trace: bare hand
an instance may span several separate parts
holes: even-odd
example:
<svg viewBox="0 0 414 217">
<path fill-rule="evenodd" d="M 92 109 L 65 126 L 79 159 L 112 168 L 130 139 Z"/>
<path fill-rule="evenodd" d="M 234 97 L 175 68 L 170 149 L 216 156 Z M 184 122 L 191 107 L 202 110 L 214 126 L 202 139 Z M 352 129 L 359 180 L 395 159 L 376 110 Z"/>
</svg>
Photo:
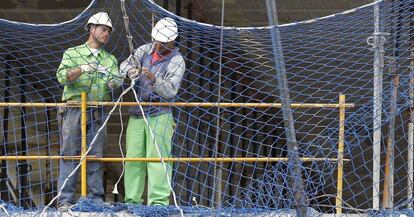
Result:
<svg viewBox="0 0 414 217">
<path fill-rule="evenodd" d="M 148 68 L 143 67 L 142 70 L 142 74 L 146 76 L 146 77 L 152 81 L 155 81 L 156 78 L 154 73 L 150 72 Z"/>
</svg>

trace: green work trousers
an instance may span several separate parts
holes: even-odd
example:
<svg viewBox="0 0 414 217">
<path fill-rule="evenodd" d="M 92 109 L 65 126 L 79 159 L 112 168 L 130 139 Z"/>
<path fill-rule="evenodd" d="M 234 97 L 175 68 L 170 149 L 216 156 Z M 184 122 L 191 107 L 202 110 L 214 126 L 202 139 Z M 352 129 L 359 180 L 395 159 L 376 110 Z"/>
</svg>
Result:
<svg viewBox="0 0 414 217">
<path fill-rule="evenodd" d="M 173 116 L 169 113 L 147 118 L 149 126 L 147 126 L 143 118 L 130 117 L 127 129 L 126 138 L 127 158 L 158 158 L 160 157 L 157 151 L 156 144 L 158 145 L 158 149 L 162 157 L 170 157 L 171 153 L 173 130 Z M 125 188 L 125 202 L 128 203 L 142 204 L 143 200 L 142 195 L 144 191 L 145 183 L 145 176 L 148 176 L 148 205 L 169 205 L 170 188 L 168 179 L 171 180 L 172 170 L 172 163 L 166 163 L 165 165 L 168 172 L 168 177 L 165 169 L 162 163 L 126 162 L 124 182 Z M 149 129 L 150 127 L 154 135 L 152 136 Z"/>
</svg>

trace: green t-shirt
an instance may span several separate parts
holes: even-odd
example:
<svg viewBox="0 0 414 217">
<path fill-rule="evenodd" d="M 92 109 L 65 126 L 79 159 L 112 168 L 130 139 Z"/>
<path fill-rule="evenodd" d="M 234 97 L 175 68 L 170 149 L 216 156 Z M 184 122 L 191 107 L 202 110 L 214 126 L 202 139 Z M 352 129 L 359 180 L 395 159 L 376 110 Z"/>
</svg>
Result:
<svg viewBox="0 0 414 217">
<path fill-rule="evenodd" d="M 97 101 L 107 101 L 111 99 L 109 93 L 108 84 L 111 80 L 116 86 L 122 86 L 123 78 L 119 73 L 118 61 L 115 57 L 107 52 L 102 48 L 97 51 L 98 54 L 95 56 L 90 48 L 85 43 L 79 46 L 70 48 L 65 51 L 61 62 L 57 72 L 57 78 L 60 84 L 65 85 L 63 94 L 62 101 L 80 101 L 81 97 L 81 92 L 87 92 L 88 96 L 88 100 Z M 69 70 L 84 64 L 88 64 L 91 63 L 98 63 L 98 69 L 93 73 L 83 73 L 75 81 L 69 82 L 67 78 L 68 69 Z"/>
</svg>

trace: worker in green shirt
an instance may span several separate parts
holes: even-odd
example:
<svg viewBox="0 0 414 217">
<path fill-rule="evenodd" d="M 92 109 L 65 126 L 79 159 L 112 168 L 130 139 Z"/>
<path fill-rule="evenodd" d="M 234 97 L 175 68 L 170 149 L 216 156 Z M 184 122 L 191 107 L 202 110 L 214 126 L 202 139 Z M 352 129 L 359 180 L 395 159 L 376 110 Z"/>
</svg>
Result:
<svg viewBox="0 0 414 217">
<path fill-rule="evenodd" d="M 88 93 L 88 100 L 99 101 L 105 101 L 110 100 L 110 89 L 116 88 L 122 84 L 123 78 L 119 75 L 117 59 L 102 47 L 108 42 L 110 35 L 113 30 L 112 23 L 107 13 L 103 12 L 99 12 L 89 18 L 85 28 L 89 33 L 89 37 L 86 43 L 78 46 L 67 49 L 63 54 L 63 58 L 57 71 L 57 78 L 60 84 L 64 85 L 62 101 L 80 101 L 82 91 Z M 61 120 L 61 139 L 60 154 L 63 156 L 79 156 L 81 149 L 81 108 L 68 108 L 59 109 Z M 61 191 L 58 206 L 61 211 L 66 211 L 76 202 L 74 197 L 77 183 L 77 174 L 69 178 L 67 178 L 80 161 L 60 160 L 58 186 Z M 96 202 L 103 202 L 104 194 L 102 175 L 102 163 L 90 161 L 87 166 L 87 181 L 88 197 Z M 107 113 L 102 106 L 87 109 L 87 137 L 88 147 L 107 116 Z M 97 157 L 103 157 L 103 148 L 106 141 L 106 126 L 105 126 L 92 145 L 89 155 L 93 155 Z M 68 179 L 64 187 L 63 184 Z"/>
</svg>

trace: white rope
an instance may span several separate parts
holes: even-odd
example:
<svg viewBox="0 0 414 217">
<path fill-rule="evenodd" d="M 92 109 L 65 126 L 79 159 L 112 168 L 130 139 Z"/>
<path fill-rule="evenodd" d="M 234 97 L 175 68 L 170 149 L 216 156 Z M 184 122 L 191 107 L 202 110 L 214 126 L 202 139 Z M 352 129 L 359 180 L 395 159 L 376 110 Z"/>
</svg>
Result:
<svg viewBox="0 0 414 217">
<path fill-rule="evenodd" d="M 64 181 L 58 193 L 43 209 L 40 215 L 41 215 L 53 204 L 55 200 L 61 196 L 62 191 L 70 177 L 71 177 L 75 174 L 82 164 L 88 154 L 92 148 L 98 136 L 103 129 L 106 125 L 111 115 L 118 105 L 124 95 L 132 89 L 135 84 L 135 80 L 133 80 L 128 88 L 124 90 L 115 103 L 114 107 L 112 108 L 101 127 L 99 129 L 91 142 L 89 147 L 83 156 L 81 156 L 79 164 L 76 167 L 68 176 Z"/>
<path fill-rule="evenodd" d="M 246 27 L 224 26 L 219 26 L 211 24 L 200 22 L 179 16 L 178 16 L 171 12 L 165 9 L 160 6 L 153 0 L 146 0 L 159 10 L 168 15 L 185 22 L 192 23 L 196 25 L 225 29 L 247 30 L 260 29 L 269 29 L 274 27 L 268 26 L 250 27 Z M 278 26 L 280 27 L 291 26 L 308 23 L 312 23 L 318 21 L 328 19 L 339 15 L 343 15 L 355 12 L 356 11 L 385 1 L 383 0 L 378 0 L 371 3 L 366 4 L 358 7 L 341 12 L 317 18 L 301 21 L 283 24 L 279 24 Z"/>
<path fill-rule="evenodd" d="M 96 4 L 97 0 L 92 0 L 91 2 L 82 12 L 72 19 L 62 22 L 58 23 L 48 24 L 38 24 L 22 22 L 9 20 L 0 18 L 0 22 L 1 21 L 13 24 L 20 25 L 33 26 L 44 27 L 42 26 L 49 27 L 57 26 L 61 25 L 68 24 L 80 19 L 86 12 L 92 8 L 92 6 Z"/>
<path fill-rule="evenodd" d="M 6 207 L 5 209 L 6 204 L 1 204 L 0 207 L 5 213 L 7 216 L 10 216 L 9 213 L 8 214 Z"/>
<path fill-rule="evenodd" d="M 76 204 L 69 206 L 68 213 L 71 217 L 75 217 L 75 215 L 71 209 L 76 206 L 74 205 Z"/>
<path fill-rule="evenodd" d="M 92 148 L 95 141 L 97 137 L 106 125 L 110 117 L 123 98 L 123 96 L 127 93 L 132 89 L 134 93 L 136 100 L 139 104 L 144 120 L 146 124 L 150 130 L 150 133 L 156 147 L 157 152 L 161 160 L 166 176 L 170 189 L 173 195 L 174 203 L 177 209 L 179 209 L 181 217 L 184 217 L 182 209 L 178 205 L 176 195 L 171 183 L 170 178 L 168 174 L 168 169 L 166 168 L 166 164 L 159 150 L 158 145 L 155 139 L 154 134 L 144 114 L 142 106 L 139 101 L 134 87 L 136 82 L 141 76 L 138 76 L 132 80 L 130 86 L 122 92 L 117 101 L 116 101 L 114 106 L 108 114 L 105 121 L 97 132 L 85 154 L 81 156 L 79 164 L 75 168 L 68 176 L 64 181 L 58 193 L 43 209 L 40 215 L 43 215 L 46 210 L 53 204 L 56 199 L 60 197 L 62 191 L 70 177 L 74 175 L 80 167 L 88 154 Z M 132 46 L 132 37 L 129 30 L 129 19 L 126 13 L 125 4 L 125 0 L 121 0 L 121 9 L 124 14 L 124 23 L 127 30 L 127 36 L 131 53 L 134 59 L 134 50 Z M 122 164 L 123 162 L 123 169 L 122 173 L 117 182 L 114 189 L 114 192 L 117 192 L 117 185 L 121 178 L 124 173 L 124 166 L 125 162 L 124 157 L 122 150 L 121 143 L 121 135 L 119 141 L 119 145 L 121 149 L 121 154 L 123 159 Z M 123 130 L 123 125 L 121 134 L 122 135 Z M 122 124 L 122 117 L 121 122 Z"/>
<path fill-rule="evenodd" d="M 169 175 L 168 176 L 168 171 L 166 163 L 165 163 L 160 151 L 153 132 L 145 116 L 143 108 L 139 100 L 136 92 L 134 88 L 132 88 L 136 101 L 137 101 L 142 114 L 143 119 L 150 131 L 150 134 L 153 140 L 156 147 L 157 154 L 158 154 L 164 169 L 169 186 L 172 193 L 175 207 L 180 210 L 180 215 L 183 217 L 183 211 L 179 206 L 177 201 L 176 194 L 172 186 Z M 133 37 L 129 28 L 129 18 L 127 13 L 125 4 L 125 0 L 120 0 L 121 5 L 121 9 L 123 16 L 124 22 L 124 26 L 126 33 L 126 35 L 128 42 L 129 49 L 133 59 L 137 62 L 138 62 L 134 54 L 133 41 Z M 139 79 L 139 77 L 137 77 L 133 79 L 135 85 L 135 81 Z M 124 156 L 123 158 L 123 166 L 124 164 Z M 117 183 L 118 183 L 121 178 L 122 177 L 120 177 Z M 123 169 L 123 174 L 124 172 L 124 167 Z"/>
<path fill-rule="evenodd" d="M 122 135 L 124 130 L 123 124 L 122 111 L 122 105 L 120 105 L 119 108 L 119 114 L 121 127 L 121 131 L 118 140 L 119 149 L 121 154 L 122 160 L 122 170 L 121 174 L 118 179 L 114 186 L 114 188 L 112 192 L 114 194 L 118 194 L 118 187 L 117 187 L 123 176 L 125 172 L 125 157 L 123 152 L 121 143 L 122 139 Z M 121 101 L 122 103 L 122 100 Z"/>
<path fill-rule="evenodd" d="M 81 156 L 79 164 L 75 168 L 68 176 L 64 181 L 57 195 L 45 206 L 40 214 L 41 217 L 47 209 L 53 204 L 56 199 L 60 197 L 62 191 L 70 177 L 71 177 L 75 174 L 82 164 L 83 161 L 86 157 L 92 148 L 95 142 L 97 137 L 106 125 L 111 115 L 119 104 L 125 94 L 129 92 L 132 89 L 134 93 L 136 100 L 138 103 L 140 108 L 143 115 L 143 119 L 150 130 L 150 134 L 153 140 L 156 147 L 157 153 L 161 160 L 171 192 L 172 192 L 175 206 L 180 212 L 180 216 L 184 217 L 183 210 L 179 206 L 177 201 L 176 194 L 172 187 L 172 186 L 168 172 L 167 166 L 159 150 L 158 145 L 155 139 L 154 134 L 146 118 L 141 104 L 139 100 L 135 90 L 133 87 L 135 86 L 136 80 L 140 78 L 140 75 L 131 81 L 131 85 L 126 89 L 122 93 L 119 97 L 114 106 L 108 114 L 104 122 L 97 132 L 92 141 L 89 147 L 83 156 Z"/>
<path fill-rule="evenodd" d="M 170 180 L 170 177 L 168 173 L 167 165 L 164 160 L 159 149 L 159 147 L 155 138 L 154 132 L 153 131 L 147 120 L 142 106 L 140 101 L 139 100 L 136 92 L 134 88 L 133 91 L 136 101 L 138 104 L 141 111 L 141 115 L 142 115 L 144 121 L 148 127 L 150 131 L 150 134 L 152 138 L 156 148 L 157 154 L 158 154 L 164 169 L 164 171 L 166 175 L 167 181 L 169 185 L 171 191 L 173 195 L 174 204 L 177 209 L 179 209 L 181 217 L 184 217 L 183 211 L 179 206 L 177 201 L 175 192 L 172 186 L 172 184 Z"/>
<path fill-rule="evenodd" d="M 130 51 L 130 54 L 135 61 L 137 61 L 134 55 L 133 38 L 131 34 L 131 32 L 129 28 L 129 18 L 127 14 L 125 4 L 125 0 L 120 0 L 120 4 L 122 15 L 123 13 L 124 27 L 126 32 L 126 36 L 128 44 L 128 47 Z M 121 142 L 123 131 L 123 123 L 121 107 L 120 105 L 119 112 L 120 114 L 121 130 L 118 141 L 119 145 L 119 149 L 121 153 L 122 161 L 122 172 L 114 186 L 114 188 L 112 192 L 114 194 L 118 194 L 118 185 L 122 178 L 125 172 L 125 157 L 123 153 Z M 126 72 L 125 77 L 128 76 Z"/>
<path fill-rule="evenodd" d="M 223 27 L 201 22 L 199 22 L 175 15 L 175 14 L 163 8 L 156 3 L 152 0 L 147 0 L 149 3 L 154 5 L 158 9 L 164 13 L 168 14 L 173 17 L 180 20 L 204 26 L 221 28 L 226 29 L 251 30 L 249 29 L 267 29 L 272 28 L 268 26 L 250 27 L 243 27 L 223 26 Z M 384 1 L 385 0 L 379 0 L 374 2 L 351 9 L 341 12 L 322 17 L 307 20 L 303 21 L 295 22 L 284 24 L 279 25 L 279 27 L 290 26 L 307 23 L 312 23 L 317 21 L 326 19 L 334 17 L 340 15 L 348 14 Z M 74 18 L 70 20 L 59 23 L 49 24 L 37 24 L 22 22 L 14 21 L 0 18 L 0 22 L 1 21 L 17 25 L 36 26 L 42 27 L 44 26 L 48 27 L 49 26 L 56 26 L 71 23 L 77 20 L 96 3 L 96 0 L 93 0 L 84 11 L 83 11 Z M 120 1 L 126 1 L 122 0 Z"/>
</svg>

